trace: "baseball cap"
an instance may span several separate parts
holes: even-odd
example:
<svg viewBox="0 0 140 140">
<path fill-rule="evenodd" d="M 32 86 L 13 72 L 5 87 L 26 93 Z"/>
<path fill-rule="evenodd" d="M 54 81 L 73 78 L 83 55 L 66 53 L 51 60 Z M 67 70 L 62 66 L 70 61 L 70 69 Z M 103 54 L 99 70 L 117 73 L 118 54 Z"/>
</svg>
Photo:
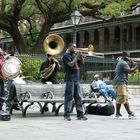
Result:
<svg viewBox="0 0 140 140">
<path fill-rule="evenodd" d="M 95 74 L 94 77 L 95 78 L 101 76 L 99 74 Z"/>
<path fill-rule="evenodd" d="M 69 42 L 68 47 L 76 47 L 76 44 L 74 43 L 70 43 Z"/>
<path fill-rule="evenodd" d="M 73 44 L 73 47 L 76 47 L 76 44 Z"/>
</svg>

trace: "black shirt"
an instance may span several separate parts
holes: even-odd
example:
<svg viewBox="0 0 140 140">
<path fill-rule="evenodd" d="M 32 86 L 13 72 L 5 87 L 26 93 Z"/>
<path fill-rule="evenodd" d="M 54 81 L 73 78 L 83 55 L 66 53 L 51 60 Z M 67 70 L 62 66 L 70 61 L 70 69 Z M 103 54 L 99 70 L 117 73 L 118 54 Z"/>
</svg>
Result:
<svg viewBox="0 0 140 140">
<path fill-rule="evenodd" d="M 79 74 L 80 62 L 78 59 L 77 63 L 77 66 L 75 65 L 72 67 L 69 66 L 68 63 L 74 60 L 75 56 L 75 54 L 71 53 L 65 53 L 63 57 L 63 61 L 65 73 L 65 81 L 79 81 Z"/>
<path fill-rule="evenodd" d="M 46 83 L 48 81 L 53 83 L 54 84 L 60 83 L 58 82 L 57 71 L 58 71 L 57 64 L 56 64 L 55 68 L 51 75 L 47 78 L 42 78 L 41 81 L 42 83 Z M 55 63 L 53 59 L 48 59 L 47 57 L 46 61 L 45 61 L 41 64 L 40 71 L 42 71 L 46 68 L 47 68 L 51 65 Z"/>
</svg>

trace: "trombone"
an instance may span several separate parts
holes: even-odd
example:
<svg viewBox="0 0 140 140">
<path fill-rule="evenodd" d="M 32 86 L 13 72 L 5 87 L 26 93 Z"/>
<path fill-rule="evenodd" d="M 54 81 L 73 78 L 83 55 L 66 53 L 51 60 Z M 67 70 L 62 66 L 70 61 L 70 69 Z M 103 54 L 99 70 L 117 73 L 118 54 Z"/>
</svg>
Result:
<svg viewBox="0 0 140 140">
<path fill-rule="evenodd" d="M 131 61 L 136 63 L 140 63 L 140 58 L 134 58 L 130 57 L 129 59 L 128 57 L 128 61 Z M 122 59 L 122 57 L 118 57 L 117 60 L 118 61 Z"/>
<path fill-rule="evenodd" d="M 76 48 L 75 52 L 76 50 L 76 53 L 81 52 L 82 53 L 84 57 L 90 56 L 93 57 L 104 58 L 104 54 L 102 53 L 94 52 L 94 47 L 91 43 L 87 48 Z"/>
</svg>

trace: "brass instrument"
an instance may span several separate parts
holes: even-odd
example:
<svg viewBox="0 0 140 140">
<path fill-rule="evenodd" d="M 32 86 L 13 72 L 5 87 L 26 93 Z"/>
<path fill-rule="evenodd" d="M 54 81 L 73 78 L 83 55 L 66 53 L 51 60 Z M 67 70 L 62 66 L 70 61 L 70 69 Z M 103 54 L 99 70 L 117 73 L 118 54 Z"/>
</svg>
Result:
<svg viewBox="0 0 140 140">
<path fill-rule="evenodd" d="M 64 47 L 64 42 L 63 40 L 59 35 L 55 34 L 50 34 L 49 37 L 48 35 L 44 41 L 44 45 L 43 43 L 44 46 L 43 46 L 46 53 L 51 55 L 54 56 L 59 54 L 63 51 Z M 42 77 L 45 78 L 46 78 L 50 77 L 54 70 L 56 66 L 56 63 L 53 63 L 53 64 L 48 67 L 50 68 L 47 68 L 42 71 L 41 72 Z"/>
<path fill-rule="evenodd" d="M 130 67 L 130 68 L 136 65 L 138 65 L 139 68 L 137 69 L 140 69 L 140 58 L 130 58 L 132 57 L 128 58 L 127 62 Z M 122 58 L 123 57 L 118 57 L 117 59 L 119 62 Z"/>
<path fill-rule="evenodd" d="M 134 61 L 132 62 L 136 62 L 140 63 L 140 58 L 130 58 L 130 60 Z"/>
<path fill-rule="evenodd" d="M 50 34 L 49 37 L 48 35 L 44 41 L 44 49 L 46 53 L 52 55 L 52 56 L 60 54 L 63 50 L 64 48 L 64 41 L 63 40 L 59 35 L 55 34 Z"/>
<path fill-rule="evenodd" d="M 130 58 L 132 57 L 128 58 L 128 61 L 131 61 L 140 63 L 140 58 Z M 121 60 L 121 57 L 118 57 L 117 59 L 118 61 Z"/>
<path fill-rule="evenodd" d="M 41 70 L 42 78 L 48 78 L 53 72 L 55 68 L 56 64 L 55 63 L 51 65 L 47 68 L 45 68 L 42 72 Z"/>
<path fill-rule="evenodd" d="M 104 54 L 102 53 L 100 53 L 94 52 L 94 47 L 91 43 L 87 48 L 76 48 L 76 52 L 78 52 L 78 51 L 82 53 L 84 57 L 89 56 L 93 57 L 104 58 Z"/>
<path fill-rule="evenodd" d="M 138 69 L 140 69 L 140 58 L 128 58 L 128 63 L 130 67 L 132 67 L 137 65 Z"/>
</svg>

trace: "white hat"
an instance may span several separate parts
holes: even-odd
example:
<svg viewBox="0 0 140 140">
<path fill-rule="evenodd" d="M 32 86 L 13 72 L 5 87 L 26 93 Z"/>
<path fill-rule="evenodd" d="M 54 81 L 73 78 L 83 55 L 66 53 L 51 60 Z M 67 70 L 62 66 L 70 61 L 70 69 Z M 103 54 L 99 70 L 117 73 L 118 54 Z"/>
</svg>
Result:
<svg viewBox="0 0 140 140">
<path fill-rule="evenodd" d="M 76 47 L 78 45 L 74 44 L 73 43 L 73 47 Z"/>
<path fill-rule="evenodd" d="M 100 76 L 101 75 L 95 74 L 94 77 L 95 78 Z"/>
</svg>

